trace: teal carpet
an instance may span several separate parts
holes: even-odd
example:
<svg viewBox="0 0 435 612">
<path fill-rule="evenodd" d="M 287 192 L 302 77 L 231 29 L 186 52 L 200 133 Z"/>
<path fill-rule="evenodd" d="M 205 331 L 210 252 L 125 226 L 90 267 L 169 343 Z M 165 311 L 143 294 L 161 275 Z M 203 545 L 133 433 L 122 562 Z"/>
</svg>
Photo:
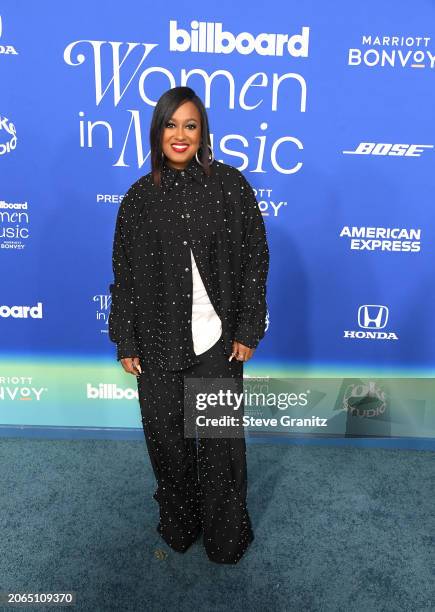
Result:
<svg viewBox="0 0 435 612">
<path fill-rule="evenodd" d="M 256 538 L 238 565 L 225 567 L 208 561 L 200 539 L 184 554 L 173 552 L 157 535 L 158 507 L 152 497 L 155 485 L 144 441 L 120 441 L 0 439 L 1 485 L 0 508 L 1 542 L 0 569 L 0 591 L 31 592 L 77 592 L 77 604 L 68 609 L 96 611 L 253 611 L 362 612 L 435 611 L 435 452 L 424 451 L 248 444 L 248 505 Z M 50 610 L 54 607 L 26 607 L 21 609 Z"/>
</svg>

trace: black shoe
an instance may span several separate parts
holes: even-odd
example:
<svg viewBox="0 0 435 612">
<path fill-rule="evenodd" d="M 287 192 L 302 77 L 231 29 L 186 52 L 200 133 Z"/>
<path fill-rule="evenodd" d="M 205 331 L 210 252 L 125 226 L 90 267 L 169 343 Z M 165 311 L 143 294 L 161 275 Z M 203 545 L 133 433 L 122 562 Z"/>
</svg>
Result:
<svg viewBox="0 0 435 612">
<path fill-rule="evenodd" d="M 200 527 L 198 532 L 197 534 L 189 545 L 180 549 L 181 548 L 174 547 L 173 545 L 168 543 L 163 536 L 160 521 L 157 526 L 157 531 L 168 545 L 169 546 L 174 550 L 177 552 L 183 553 L 187 551 L 190 546 L 197 540 L 198 540 L 202 532 L 202 526 Z"/>
</svg>

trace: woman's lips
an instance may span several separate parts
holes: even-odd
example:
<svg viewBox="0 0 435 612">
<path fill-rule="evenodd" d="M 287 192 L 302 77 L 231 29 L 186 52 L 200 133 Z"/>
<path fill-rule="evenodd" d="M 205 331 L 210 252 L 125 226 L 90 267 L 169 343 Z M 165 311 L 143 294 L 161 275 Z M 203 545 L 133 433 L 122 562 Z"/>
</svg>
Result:
<svg viewBox="0 0 435 612">
<path fill-rule="evenodd" d="M 182 153 L 186 151 L 189 145 L 188 144 L 178 145 L 172 144 L 171 146 L 174 151 L 178 153 Z"/>
</svg>

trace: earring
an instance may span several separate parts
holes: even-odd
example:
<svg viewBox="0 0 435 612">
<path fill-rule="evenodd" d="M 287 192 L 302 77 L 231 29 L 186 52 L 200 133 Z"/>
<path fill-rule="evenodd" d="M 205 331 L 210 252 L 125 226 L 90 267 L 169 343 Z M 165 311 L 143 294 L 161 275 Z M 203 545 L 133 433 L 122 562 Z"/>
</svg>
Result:
<svg viewBox="0 0 435 612">
<path fill-rule="evenodd" d="M 210 158 L 210 154 L 209 157 L 209 163 L 212 164 L 214 160 L 214 156 L 213 151 L 210 145 L 207 145 L 210 151 L 211 156 L 211 160 Z M 195 156 L 196 160 L 199 165 L 203 166 L 203 164 L 199 161 L 198 156 L 198 150 L 202 147 L 199 147 L 199 148 L 195 154 Z"/>
</svg>

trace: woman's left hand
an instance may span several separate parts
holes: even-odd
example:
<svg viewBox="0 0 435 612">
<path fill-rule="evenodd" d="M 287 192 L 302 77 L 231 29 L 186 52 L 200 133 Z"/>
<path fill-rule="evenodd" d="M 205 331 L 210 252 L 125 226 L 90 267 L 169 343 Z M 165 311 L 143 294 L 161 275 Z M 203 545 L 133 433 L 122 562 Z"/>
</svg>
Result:
<svg viewBox="0 0 435 612">
<path fill-rule="evenodd" d="M 250 348 L 237 341 L 233 341 L 232 348 L 232 354 L 235 359 L 246 362 L 251 358 L 254 353 L 255 349 Z"/>
</svg>

